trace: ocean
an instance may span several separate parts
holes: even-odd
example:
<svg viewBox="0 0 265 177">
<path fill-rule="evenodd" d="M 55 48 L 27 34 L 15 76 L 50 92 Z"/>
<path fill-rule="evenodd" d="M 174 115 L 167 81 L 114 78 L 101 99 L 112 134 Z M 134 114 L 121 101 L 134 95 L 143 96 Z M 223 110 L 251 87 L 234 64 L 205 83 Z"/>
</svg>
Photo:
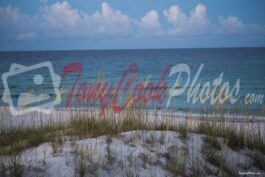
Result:
<svg viewBox="0 0 265 177">
<path fill-rule="evenodd" d="M 166 83 L 167 89 L 159 103 L 157 97 L 144 104 L 145 109 L 152 109 L 155 107 L 162 110 L 170 110 L 184 112 L 189 111 L 193 113 L 218 112 L 220 111 L 225 113 L 232 114 L 265 115 L 265 103 L 264 99 L 265 89 L 265 48 L 204 48 L 202 49 L 156 49 L 122 50 L 51 51 L 0 52 L 0 69 L 2 77 L 0 84 L 0 95 L 2 99 L 4 89 L 3 74 L 10 72 L 11 66 L 13 64 L 24 71 L 18 74 L 10 75 L 6 80 L 14 106 L 19 106 L 19 96 L 23 93 L 40 94 L 45 93 L 49 95 L 51 101 L 55 94 L 50 72 L 46 67 L 34 68 L 23 68 L 49 61 L 52 65 L 55 74 L 61 76 L 65 67 L 72 63 L 78 63 L 82 68 L 79 80 L 77 71 L 70 72 L 61 79 L 59 89 L 63 94 L 61 103 L 56 107 L 71 107 L 102 106 L 99 99 L 94 103 L 92 98 L 89 100 L 81 99 L 83 90 L 79 87 L 85 82 L 88 89 L 90 84 L 104 80 L 108 83 L 106 90 L 113 84 L 112 90 L 108 96 L 113 97 L 115 91 L 122 77 L 125 76 L 118 93 L 118 101 L 119 105 L 124 105 L 132 93 L 138 83 L 142 81 L 144 85 L 153 82 L 152 87 L 146 92 L 146 96 L 155 89 L 164 71 L 166 73 L 162 83 Z M 213 83 L 216 78 L 222 78 L 221 85 L 226 83 L 229 87 L 227 91 L 223 88 L 223 98 L 225 98 L 225 93 L 229 94 L 237 83 L 238 94 L 235 90 L 230 94 L 238 97 L 236 103 L 232 103 L 228 97 L 223 104 L 219 104 L 217 100 L 213 105 L 208 98 L 203 102 L 199 99 L 192 104 L 192 99 L 187 101 L 189 89 L 193 90 L 192 83 L 200 67 L 201 68 L 194 87 L 199 84 L 197 94 L 200 93 L 204 85 L 211 87 L 210 92 L 213 88 Z M 137 73 L 128 90 L 125 91 L 126 84 L 133 76 L 132 68 L 126 76 L 125 71 L 132 65 L 137 67 Z M 179 95 L 171 97 L 170 101 L 168 101 L 170 96 L 168 89 L 173 87 L 178 78 L 178 81 L 175 89 Z M 38 74 L 43 76 L 44 80 L 41 84 L 37 85 L 33 81 L 34 76 Z M 170 76 L 174 66 L 179 66 L 179 70 Z M 69 98 L 70 93 L 76 80 L 76 84 L 73 93 L 73 97 Z M 0 106 L 8 106 L 8 104 L 1 99 Z M 31 103 L 28 105 L 33 106 L 46 102 L 41 101 L 37 103 Z M 143 106 L 143 102 L 140 100 L 134 106 Z M 207 95 L 205 89 L 202 95 L 202 101 Z M 221 87 L 219 86 L 213 96 L 216 96 Z M 187 67 L 190 71 L 190 75 L 187 74 Z M 107 105 L 111 106 L 112 100 Z M 66 103 L 70 98 L 69 105 Z"/>
</svg>

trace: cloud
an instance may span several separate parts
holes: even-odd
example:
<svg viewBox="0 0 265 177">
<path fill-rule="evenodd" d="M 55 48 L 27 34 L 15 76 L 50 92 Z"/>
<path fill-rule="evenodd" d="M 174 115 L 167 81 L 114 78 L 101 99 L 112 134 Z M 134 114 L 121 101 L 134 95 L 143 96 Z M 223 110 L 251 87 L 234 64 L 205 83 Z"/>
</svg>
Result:
<svg viewBox="0 0 265 177">
<path fill-rule="evenodd" d="M 204 17 L 205 18 L 207 13 L 207 9 L 205 5 L 201 4 L 198 4 L 195 8 L 195 9 L 191 11 L 191 15 L 192 19 L 197 19 L 199 23 L 200 22 L 204 22 L 205 21 Z"/>
<path fill-rule="evenodd" d="M 101 6 L 101 11 L 99 11 L 95 12 L 92 16 L 87 16 L 87 22 L 90 24 L 95 26 L 96 32 L 98 32 L 100 34 L 116 34 L 125 35 L 131 32 L 132 19 L 118 10 L 113 10 L 107 3 L 103 2 Z"/>
<path fill-rule="evenodd" d="M 130 33 L 131 25 L 131 19 L 118 10 L 113 10 L 107 3 L 103 2 L 101 6 L 101 10 L 96 12 L 91 15 L 77 9 L 72 8 L 68 2 L 64 1 L 63 3 L 58 2 L 50 6 L 45 6 L 40 8 L 41 19 L 40 20 L 42 23 L 42 29 L 45 29 L 44 33 L 48 36 L 52 36 L 54 38 L 68 38 L 72 39 L 80 38 L 78 39 L 84 38 L 105 37 L 109 35 L 118 36 L 122 36 Z"/>
<path fill-rule="evenodd" d="M 68 2 L 65 1 L 61 3 L 59 2 L 58 2 L 50 6 L 46 6 L 41 8 L 40 7 L 41 15 L 44 21 L 43 22 L 45 26 L 53 28 L 70 27 L 76 26 L 80 21 L 80 17 L 77 9 L 72 9 Z"/>
<path fill-rule="evenodd" d="M 39 17 L 40 31 L 38 32 L 42 33 L 44 38 L 53 39 L 67 38 L 67 39 L 71 38 L 78 37 L 77 34 L 79 34 L 79 29 L 78 29 L 82 23 L 82 21 L 80 13 L 77 9 L 73 9 L 67 1 L 63 1 L 65 2 L 58 2 L 54 4 L 49 6 L 47 5 L 40 7 L 39 12 L 40 16 Z"/>
<path fill-rule="evenodd" d="M 233 16 L 228 16 L 227 18 L 221 17 L 219 17 L 219 28 L 218 32 L 221 33 L 237 33 L 242 32 L 246 29 L 246 25 L 237 17 Z"/>
<path fill-rule="evenodd" d="M 161 12 L 154 10 L 149 11 L 143 16 L 138 19 L 129 16 L 119 10 L 112 8 L 108 3 L 103 2 L 99 10 L 89 14 L 89 13 L 72 7 L 67 1 L 59 2 L 49 5 L 47 4 L 46 0 L 41 0 L 41 6 L 37 14 L 30 16 L 21 12 L 19 8 L 10 6 L 4 7 L 0 7 L 0 41 L 11 41 L 21 40 L 25 41 L 42 40 L 94 39 L 105 38 L 112 38 L 110 39 L 123 38 L 152 37 L 166 37 L 199 36 L 241 35 L 265 35 L 265 27 L 261 25 L 244 23 L 239 17 L 233 16 L 224 17 L 220 16 L 217 20 L 217 23 L 212 23 L 207 16 L 207 7 L 203 4 L 198 4 L 187 13 L 183 12 L 180 6 L 174 5 Z M 166 23 L 161 24 L 161 20 Z"/>
<path fill-rule="evenodd" d="M 4 21 L 5 23 L 5 25 L 7 25 L 9 21 L 17 21 L 19 20 L 21 15 L 20 16 L 20 12 L 18 8 L 13 8 L 9 5 L 6 7 L 0 7 L 0 12 L 1 16 L 0 17 L 1 21 Z"/>
<path fill-rule="evenodd" d="M 170 36 L 215 36 L 234 35 L 239 36 L 250 35 L 252 36 L 265 35 L 265 25 L 249 24 L 245 24 L 240 18 L 235 16 L 231 16 L 225 17 L 219 16 L 217 24 L 210 22 L 207 16 L 207 9 L 206 5 L 202 4 L 198 4 L 195 8 L 190 11 L 190 14 L 186 14 L 182 11 L 180 7 L 176 5 L 171 6 L 170 8 L 163 11 L 163 13 L 167 20 L 167 22 L 171 25 L 170 29 L 166 31 L 166 34 Z"/>
<path fill-rule="evenodd" d="M 191 11 L 189 16 L 182 12 L 181 8 L 179 6 L 175 5 L 171 7 L 167 10 L 164 10 L 163 13 L 167 19 L 168 23 L 172 25 L 173 26 L 168 32 L 169 35 L 175 35 L 179 36 L 186 35 L 196 35 L 203 34 L 207 28 L 208 24 L 207 14 L 207 10 L 206 6 L 202 4 L 198 4 L 195 8 L 196 9 L 191 10 Z"/>
<path fill-rule="evenodd" d="M 247 24 L 243 22 L 240 18 L 235 16 L 231 16 L 225 17 L 219 16 L 217 24 L 212 24 L 211 29 L 211 35 L 232 36 L 230 35 L 237 36 L 260 36 L 265 35 L 265 26 L 263 25 L 251 24 Z"/>
<path fill-rule="evenodd" d="M 158 36 L 162 34 L 161 24 L 160 23 L 159 16 L 157 12 L 158 11 L 152 10 L 151 11 L 147 13 L 144 17 L 142 17 L 139 23 L 140 33 L 142 33 L 142 35 L 154 36 Z"/>
<path fill-rule="evenodd" d="M 165 16 L 166 16 L 169 23 L 174 25 L 177 26 L 183 24 L 187 22 L 187 18 L 185 14 L 182 11 L 179 6 L 175 5 L 171 7 L 170 6 L 169 10 L 164 10 L 163 12 Z"/>
<path fill-rule="evenodd" d="M 19 8 L 13 8 L 13 7 L 9 5 L 6 7 L 0 7 L 0 25 L 1 23 L 0 30 L 0 40 L 3 41 L 10 41 L 8 40 L 14 41 L 19 39 L 20 40 L 25 37 L 24 33 L 33 32 L 30 30 L 34 27 L 35 19 L 34 17 L 29 17 L 25 15 L 20 12 Z M 33 37 L 33 35 L 31 38 L 32 41 Z M 34 39 L 36 37 L 35 35 Z"/>
</svg>

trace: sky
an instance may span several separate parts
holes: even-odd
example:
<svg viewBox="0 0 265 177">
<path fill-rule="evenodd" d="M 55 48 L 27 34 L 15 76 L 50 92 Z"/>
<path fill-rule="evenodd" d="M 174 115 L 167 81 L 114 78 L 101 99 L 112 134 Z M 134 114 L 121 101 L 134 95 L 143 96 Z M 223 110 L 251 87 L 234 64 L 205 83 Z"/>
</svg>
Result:
<svg viewBox="0 0 265 177">
<path fill-rule="evenodd" d="M 199 1 L 191 0 L 107 0 L 103 1 L 97 0 L 71 0 L 67 1 L 45 0 L 0 0 L 0 51 L 63 50 L 111 49 L 134 49 L 157 48 L 194 48 L 217 47 L 265 47 L 265 0 L 203 0 Z"/>
</svg>

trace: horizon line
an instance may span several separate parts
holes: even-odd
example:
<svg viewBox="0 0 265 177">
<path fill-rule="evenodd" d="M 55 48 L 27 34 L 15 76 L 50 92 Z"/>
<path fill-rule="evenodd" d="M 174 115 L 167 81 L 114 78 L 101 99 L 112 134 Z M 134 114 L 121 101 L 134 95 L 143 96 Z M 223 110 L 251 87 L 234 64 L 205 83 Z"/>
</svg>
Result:
<svg viewBox="0 0 265 177">
<path fill-rule="evenodd" d="M 1 53 L 10 52 L 52 52 L 69 51 L 103 51 L 120 50 L 176 50 L 181 49 L 179 50 L 192 49 L 232 49 L 249 48 L 265 48 L 265 46 L 233 46 L 231 47 L 182 47 L 178 47 L 174 48 L 168 47 L 162 48 L 164 47 L 158 48 L 112 48 L 114 49 L 109 48 L 87 49 L 48 49 L 30 50 L 0 50 Z"/>
</svg>

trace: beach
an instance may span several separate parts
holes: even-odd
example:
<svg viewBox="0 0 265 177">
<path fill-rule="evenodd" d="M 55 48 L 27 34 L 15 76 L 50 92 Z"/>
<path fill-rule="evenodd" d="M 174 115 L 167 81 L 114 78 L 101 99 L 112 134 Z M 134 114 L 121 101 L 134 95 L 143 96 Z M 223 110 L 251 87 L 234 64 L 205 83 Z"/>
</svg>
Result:
<svg viewBox="0 0 265 177">
<path fill-rule="evenodd" d="M 75 51 L 23 52 L 1 52 L 0 59 L 7 61 L 0 64 L 0 68 L 5 72 L 3 76 L 4 80 L 0 88 L 2 95 L 0 110 L 0 175 L 8 177 L 49 176 L 127 176 L 197 176 L 265 176 L 265 122 L 263 82 L 265 51 L 260 48 L 249 48 L 243 49 L 181 49 Z M 243 55 L 247 60 L 238 60 Z M 246 68 L 255 68 L 246 73 Z M 12 65 L 15 61 L 22 64 Z"/>
<path fill-rule="evenodd" d="M 18 118 L 11 115 L 6 107 L 1 107 L 1 126 L 5 125 L 6 129 L 1 127 L 1 164 L 1 174 L 5 176 L 11 176 L 15 173 L 19 173 L 23 176 L 127 176 L 208 176 L 248 176 L 249 170 L 257 175 L 264 175 L 264 154 L 265 142 L 264 131 L 265 121 L 251 118 L 232 119 L 228 117 L 218 120 L 212 115 L 197 117 L 187 113 L 188 116 L 178 116 L 160 111 L 151 114 L 150 110 L 129 108 L 119 115 L 115 114 L 111 109 L 107 109 L 103 117 L 98 117 L 101 109 L 90 108 L 61 110 L 56 110 L 50 115 L 42 113 L 29 113 Z M 9 121 L 4 119 L 3 112 L 5 112 L 5 117 L 9 117 Z"/>
<path fill-rule="evenodd" d="M 160 0 L 154 1 L 144 0 L 140 2 L 132 0 L 85 1 L 79 0 L 34 0 L 20 1 L 0 0 L 0 167 L 0 177 L 265 177 L 265 35 L 264 0 L 245 1 L 235 0 L 224 0 L 220 1 L 204 0 L 199 2 L 195 0 Z"/>
</svg>

